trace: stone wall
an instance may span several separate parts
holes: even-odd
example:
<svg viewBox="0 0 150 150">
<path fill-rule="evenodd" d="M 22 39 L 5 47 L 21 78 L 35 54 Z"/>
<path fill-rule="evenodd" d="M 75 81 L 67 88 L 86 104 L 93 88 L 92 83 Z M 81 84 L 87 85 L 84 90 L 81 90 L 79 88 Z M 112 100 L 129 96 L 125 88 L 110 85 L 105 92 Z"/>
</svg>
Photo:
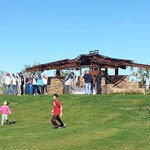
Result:
<svg viewBox="0 0 150 150">
<path fill-rule="evenodd" d="M 126 78 L 125 78 L 118 84 L 114 86 L 114 84 L 104 84 L 104 83 L 103 81 L 102 88 L 102 93 L 108 94 L 115 93 L 124 94 L 135 93 L 144 94 L 145 96 L 145 90 L 144 88 L 140 88 L 139 85 L 139 83 L 137 82 L 130 82 L 129 77 L 130 76 L 126 76 Z"/>
<path fill-rule="evenodd" d="M 139 83 L 137 82 L 130 82 L 129 77 L 130 76 L 126 76 L 121 82 L 114 86 L 114 84 L 106 84 L 105 82 L 105 78 L 102 78 L 101 89 L 102 87 L 102 94 L 107 94 L 116 93 L 123 94 L 136 93 L 145 94 L 145 89 L 139 87 Z M 58 78 L 50 78 L 50 82 L 49 82 L 50 84 L 48 86 L 48 94 L 52 94 L 51 95 L 56 93 L 61 94 L 63 94 L 64 88 L 63 82 Z M 80 86 L 84 86 L 83 82 Z M 74 93 L 75 92 L 71 93 L 74 94 Z"/>
<path fill-rule="evenodd" d="M 48 94 L 52 94 L 51 95 L 56 93 L 59 94 L 63 94 L 63 85 L 62 81 L 58 78 L 50 78 L 50 85 L 48 85 L 47 89 L 48 87 Z"/>
</svg>

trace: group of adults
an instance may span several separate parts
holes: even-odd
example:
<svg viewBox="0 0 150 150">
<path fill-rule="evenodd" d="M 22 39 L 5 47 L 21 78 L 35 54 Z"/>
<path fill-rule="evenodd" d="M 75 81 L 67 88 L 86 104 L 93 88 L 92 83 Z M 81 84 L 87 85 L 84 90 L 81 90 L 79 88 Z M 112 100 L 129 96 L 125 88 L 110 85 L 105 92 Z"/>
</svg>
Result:
<svg viewBox="0 0 150 150">
<path fill-rule="evenodd" d="M 43 75 L 39 74 L 41 73 L 35 74 L 37 73 L 27 74 L 26 76 L 21 73 L 21 72 L 19 73 L 10 75 L 10 73 L 6 73 L 5 82 L 6 91 L 6 95 L 18 95 L 31 94 L 36 95 L 43 94 L 47 94 L 47 88 L 48 78 L 45 74 Z"/>
<path fill-rule="evenodd" d="M 41 73 L 35 73 L 24 75 L 20 71 L 20 73 L 10 75 L 10 73 L 6 73 L 5 82 L 6 91 L 6 95 L 18 95 L 31 94 L 36 95 L 43 94 L 47 94 L 47 88 L 48 78 L 45 74 L 43 75 L 39 74 Z M 93 92 L 93 78 L 89 71 L 87 69 L 83 77 L 85 85 L 85 93 L 88 94 L 92 94 Z M 101 80 L 102 78 L 100 70 L 96 76 L 95 83 L 96 94 L 101 94 Z"/>
<path fill-rule="evenodd" d="M 85 84 L 85 93 L 88 94 L 92 94 L 93 92 L 93 78 L 89 71 L 87 70 L 86 69 L 84 76 L 83 77 Z M 100 70 L 96 76 L 95 83 L 97 84 L 95 86 L 96 90 L 96 94 L 101 94 L 101 80 L 102 78 Z"/>
</svg>

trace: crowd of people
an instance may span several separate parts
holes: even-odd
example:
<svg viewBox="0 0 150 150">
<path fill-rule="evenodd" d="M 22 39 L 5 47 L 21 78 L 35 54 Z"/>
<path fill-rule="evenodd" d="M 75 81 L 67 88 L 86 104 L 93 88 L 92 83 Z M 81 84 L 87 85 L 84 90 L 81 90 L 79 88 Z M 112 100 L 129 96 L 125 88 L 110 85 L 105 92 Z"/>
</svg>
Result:
<svg viewBox="0 0 150 150">
<path fill-rule="evenodd" d="M 5 82 L 6 91 L 6 95 L 21 95 L 28 94 L 26 95 L 31 94 L 36 95 L 43 94 L 47 94 L 47 88 L 48 78 L 45 74 L 43 75 L 39 74 L 41 73 L 35 74 L 37 73 L 28 74 L 25 76 L 21 72 L 19 73 L 10 75 L 10 73 L 6 73 Z"/>
<path fill-rule="evenodd" d="M 31 73 L 33 74 L 27 73 L 29 74 L 25 75 L 24 74 L 20 72 L 20 73 L 10 75 L 10 73 L 6 73 L 5 82 L 6 91 L 6 95 L 18 95 L 31 94 L 36 95 L 43 94 L 47 94 L 48 92 L 47 88 L 48 78 L 44 73 L 43 75 L 40 73 Z M 83 77 L 85 86 L 85 94 L 92 94 L 93 92 L 93 78 L 89 71 L 87 69 Z M 97 84 L 95 84 L 96 92 L 97 94 L 101 94 L 101 81 L 102 77 L 101 76 L 101 72 L 98 72 L 98 73 L 94 82 Z M 72 80 L 68 83 L 72 84 L 69 86 L 74 86 L 75 82 L 75 81 L 74 77 L 73 80 L 71 74 L 76 75 L 71 72 L 69 77 L 66 80 L 69 78 Z"/>
</svg>

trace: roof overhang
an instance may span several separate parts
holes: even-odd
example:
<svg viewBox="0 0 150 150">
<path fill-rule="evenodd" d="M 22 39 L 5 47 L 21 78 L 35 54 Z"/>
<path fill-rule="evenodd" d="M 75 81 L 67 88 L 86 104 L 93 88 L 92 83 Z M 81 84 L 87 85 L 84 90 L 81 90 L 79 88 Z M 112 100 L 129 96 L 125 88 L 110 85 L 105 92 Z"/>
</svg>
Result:
<svg viewBox="0 0 150 150">
<path fill-rule="evenodd" d="M 26 71 L 30 72 L 34 72 L 47 70 L 51 70 L 55 69 L 57 70 L 73 68 L 93 68 L 111 68 L 116 69 L 120 68 L 123 69 L 127 69 L 125 68 L 129 66 L 132 67 L 137 67 L 141 68 L 150 69 L 150 65 L 135 63 L 131 60 L 121 59 L 113 58 L 98 54 L 93 53 L 91 54 L 85 54 L 80 55 L 76 58 L 71 60 L 70 59 L 66 59 L 58 61 L 48 63 L 44 64 L 37 65 L 29 68 L 26 68 Z"/>
</svg>

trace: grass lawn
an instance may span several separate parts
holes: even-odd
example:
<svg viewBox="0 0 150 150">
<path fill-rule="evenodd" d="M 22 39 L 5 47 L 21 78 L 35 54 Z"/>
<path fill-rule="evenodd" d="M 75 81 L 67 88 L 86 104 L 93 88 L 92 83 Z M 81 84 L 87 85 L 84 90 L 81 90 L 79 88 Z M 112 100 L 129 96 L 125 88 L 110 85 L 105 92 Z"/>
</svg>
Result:
<svg viewBox="0 0 150 150">
<path fill-rule="evenodd" d="M 12 113 L 9 117 L 10 122 L 15 120 L 16 124 L 0 126 L 0 150 L 150 150 L 150 95 L 100 95 L 61 95 L 59 98 L 63 105 L 63 113 L 62 120 L 66 123 L 66 128 L 60 129 L 54 129 L 50 121 L 52 116 L 51 114 L 52 102 L 53 101 L 51 96 L 6 96 L 2 95 L 4 96 L 0 96 L 0 104 L 2 105 L 3 101 L 7 99 L 10 103 L 10 106 Z"/>
</svg>

